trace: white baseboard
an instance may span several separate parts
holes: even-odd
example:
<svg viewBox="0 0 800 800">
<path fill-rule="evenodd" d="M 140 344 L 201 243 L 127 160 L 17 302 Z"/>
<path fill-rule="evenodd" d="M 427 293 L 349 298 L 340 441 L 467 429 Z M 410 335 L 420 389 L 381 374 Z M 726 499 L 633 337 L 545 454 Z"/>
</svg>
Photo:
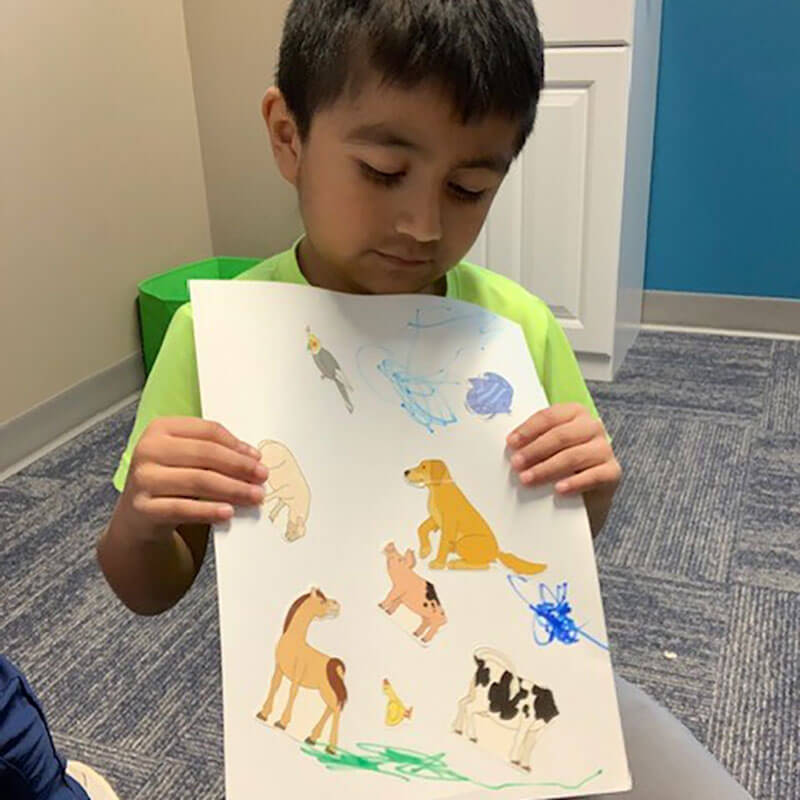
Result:
<svg viewBox="0 0 800 800">
<path fill-rule="evenodd" d="M 90 377 L 5 423 L 0 426 L 0 481 L 50 450 L 68 440 L 132 400 L 145 381 L 141 353 L 134 353 L 117 364 Z"/>
<path fill-rule="evenodd" d="M 642 322 L 649 326 L 689 328 L 697 328 L 709 331 L 723 332 L 727 331 L 796 336 L 800 335 L 800 299 L 789 299 L 647 290 L 644 294 Z"/>
<path fill-rule="evenodd" d="M 581 352 L 576 352 L 576 357 L 583 377 L 587 380 L 606 382 L 612 381 L 614 377 L 611 358 L 605 355 Z"/>
</svg>

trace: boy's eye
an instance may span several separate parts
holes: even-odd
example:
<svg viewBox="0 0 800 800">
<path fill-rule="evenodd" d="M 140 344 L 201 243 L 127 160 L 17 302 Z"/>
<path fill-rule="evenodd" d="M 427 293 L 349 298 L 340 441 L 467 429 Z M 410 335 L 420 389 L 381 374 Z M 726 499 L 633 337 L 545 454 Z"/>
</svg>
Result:
<svg viewBox="0 0 800 800">
<path fill-rule="evenodd" d="M 397 185 L 406 175 L 406 171 L 390 172 L 385 172 L 377 169 L 362 161 L 358 161 L 359 167 L 363 175 L 369 180 L 380 185 L 389 187 Z M 457 201 L 467 203 L 477 203 L 483 198 L 487 190 L 469 190 L 458 184 L 450 182 L 448 185 L 449 190 Z"/>
<path fill-rule="evenodd" d="M 381 185 L 390 186 L 394 185 L 406 175 L 403 171 L 391 173 L 378 170 L 372 167 L 365 162 L 359 161 L 359 167 L 366 178 Z"/>
<path fill-rule="evenodd" d="M 450 183 L 449 187 L 451 191 L 460 202 L 475 203 L 481 200 L 486 193 L 486 190 L 480 190 L 476 191 L 467 189 L 455 183 Z"/>
</svg>

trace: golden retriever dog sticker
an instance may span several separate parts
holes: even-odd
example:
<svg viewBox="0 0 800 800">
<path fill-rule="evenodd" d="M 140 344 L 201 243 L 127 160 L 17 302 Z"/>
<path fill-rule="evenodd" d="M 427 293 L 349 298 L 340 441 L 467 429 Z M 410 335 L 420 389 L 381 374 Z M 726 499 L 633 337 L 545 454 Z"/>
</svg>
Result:
<svg viewBox="0 0 800 800">
<path fill-rule="evenodd" d="M 496 537 L 487 523 L 454 482 L 447 466 L 442 460 L 422 460 L 419 465 L 405 471 L 406 481 L 415 486 L 428 489 L 428 518 L 419 526 L 420 556 L 423 560 L 432 552 L 431 533 L 441 531 L 437 557 L 428 564 L 433 569 L 485 570 L 497 560 L 517 574 L 532 575 L 545 570 L 547 565 L 527 561 L 509 553 L 501 552 Z M 451 553 L 458 557 L 447 560 Z"/>
</svg>

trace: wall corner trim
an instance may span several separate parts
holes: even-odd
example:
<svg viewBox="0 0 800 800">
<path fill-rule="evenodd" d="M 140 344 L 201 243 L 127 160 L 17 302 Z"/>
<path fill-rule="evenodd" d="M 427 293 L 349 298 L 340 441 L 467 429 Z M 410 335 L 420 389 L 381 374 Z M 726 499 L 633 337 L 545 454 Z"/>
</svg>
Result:
<svg viewBox="0 0 800 800">
<path fill-rule="evenodd" d="M 116 364 L 93 375 L 0 425 L 0 481 L 23 466 L 22 461 L 29 463 L 33 454 L 41 455 L 40 451 L 63 443 L 108 413 L 111 408 L 140 390 L 144 383 L 144 372 L 141 353 L 135 352 Z"/>
</svg>

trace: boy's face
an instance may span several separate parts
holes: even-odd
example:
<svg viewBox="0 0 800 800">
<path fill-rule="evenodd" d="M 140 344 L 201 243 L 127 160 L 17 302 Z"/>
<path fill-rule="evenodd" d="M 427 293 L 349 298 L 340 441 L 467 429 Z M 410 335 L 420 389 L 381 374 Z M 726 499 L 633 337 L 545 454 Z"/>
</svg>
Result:
<svg viewBox="0 0 800 800">
<path fill-rule="evenodd" d="M 451 102 L 433 85 L 423 85 L 409 90 L 383 86 L 373 77 L 355 97 L 345 93 L 334 105 L 315 113 L 307 139 L 302 142 L 278 89 L 269 89 L 263 108 L 278 165 L 284 177 L 297 187 L 306 234 L 299 251 L 301 266 L 311 284 L 341 291 L 370 294 L 443 292 L 443 275 L 464 257 L 476 238 L 511 160 L 520 125 L 512 120 L 493 116 L 465 126 L 454 116 Z"/>
</svg>

